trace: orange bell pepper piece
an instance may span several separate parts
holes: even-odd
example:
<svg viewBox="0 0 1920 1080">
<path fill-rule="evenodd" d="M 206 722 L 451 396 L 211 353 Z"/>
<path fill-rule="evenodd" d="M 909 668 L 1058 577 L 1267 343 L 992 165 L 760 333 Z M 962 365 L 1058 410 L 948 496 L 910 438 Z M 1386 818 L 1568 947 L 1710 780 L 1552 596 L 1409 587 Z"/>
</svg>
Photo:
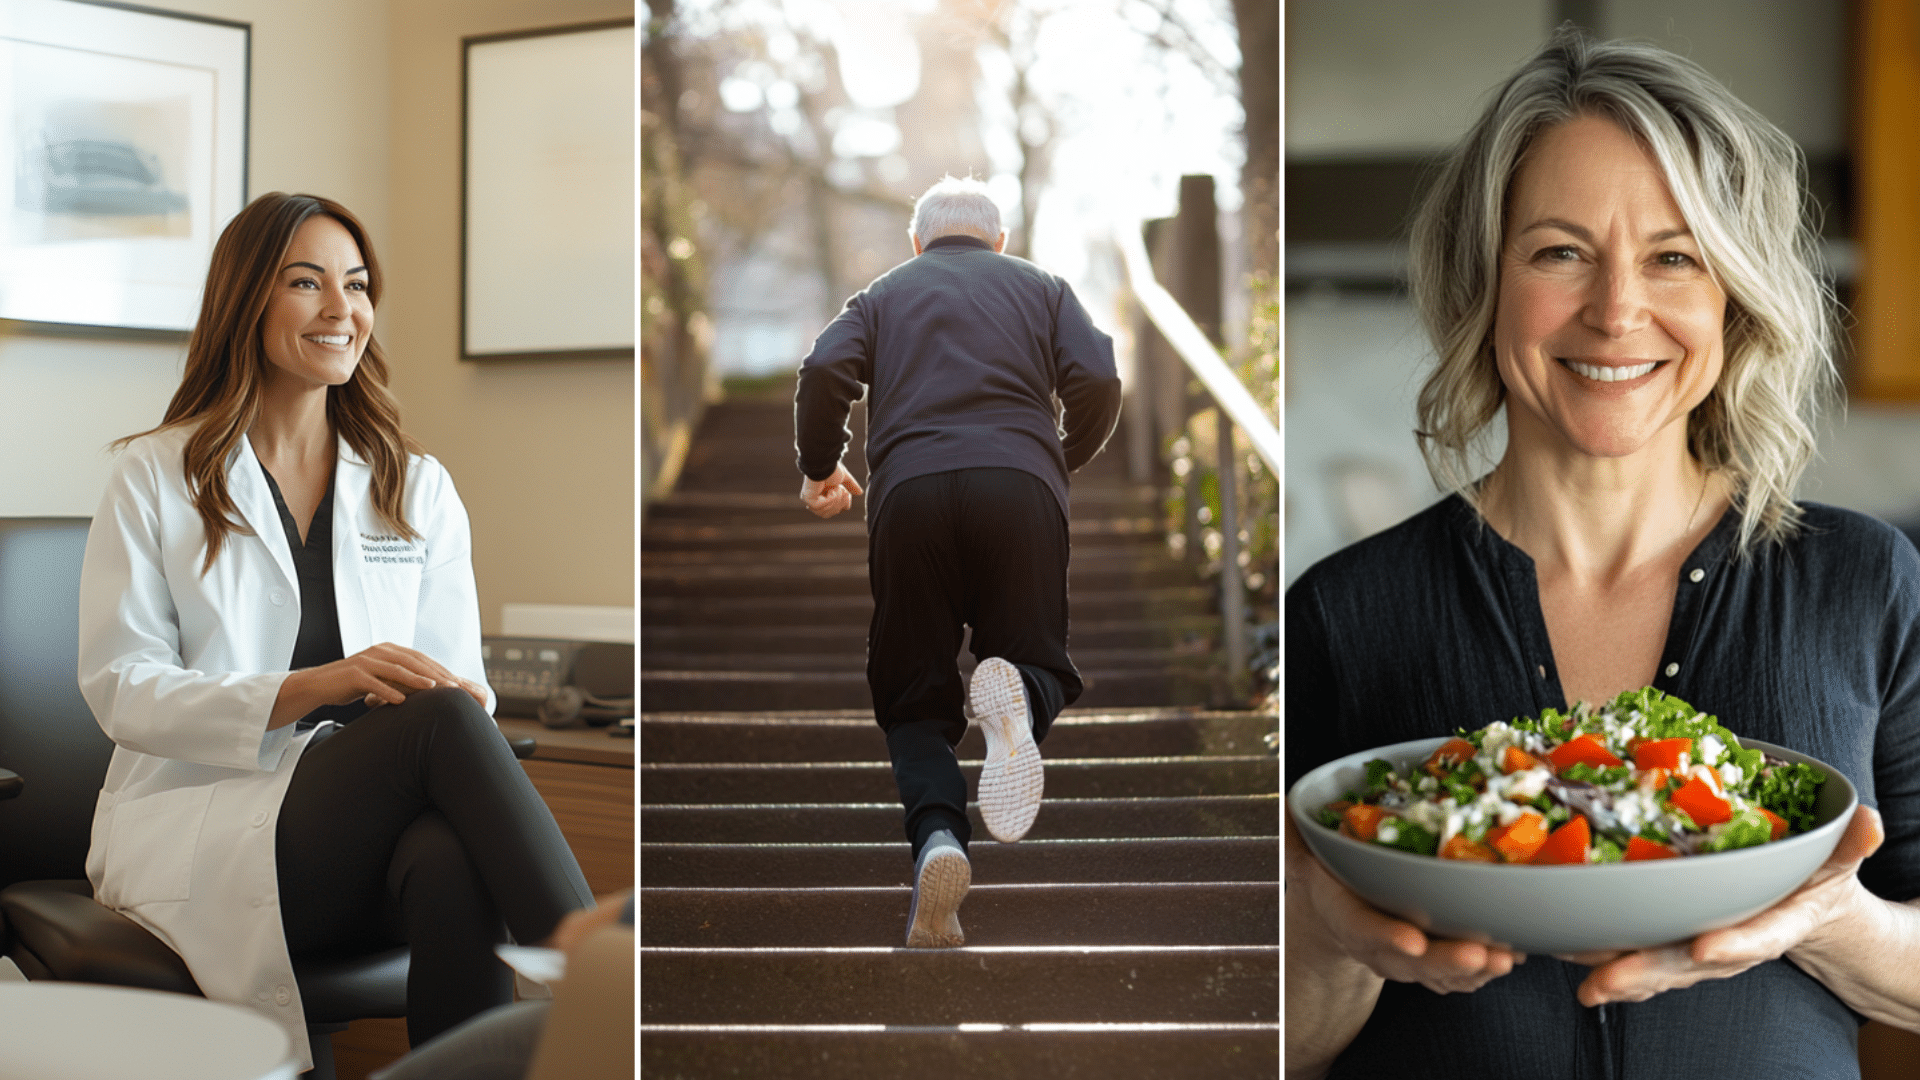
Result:
<svg viewBox="0 0 1920 1080">
<path fill-rule="evenodd" d="M 1630 837 L 1624 856 L 1624 861 L 1640 861 L 1673 858 L 1679 857 L 1679 853 L 1669 846 L 1637 836 Z"/>
<path fill-rule="evenodd" d="M 1788 823 L 1783 819 L 1764 807 L 1755 805 L 1755 808 L 1768 819 L 1772 827 L 1771 840 L 1780 840 L 1788 830 Z"/>
<path fill-rule="evenodd" d="M 1636 768 L 1643 769 L 1663 768 L 1671 770 L 1683 770 L 1682 755 L 1690 755 L 1693 740 L 1685 738 L 1641 741 L 1633 753 Z"/>
<path fill-rule="evenodd" d="M 1731 804 L 1715 792 L 1707 782 L 1696 776 L 1690 779 L 1670 796 L 1671 804 L 1687 813 L 1697 825 L 1704 828 L 1730 820 L 1733 815 Z"/>
<path fill-rule="evenodd" d="M 1357 804 L 1348 808 L 1343 815 L 1346 826 L 1352 836 L 1358 839 L 1371 842 L 1376 838 L 1379 824 L 1388 814 L 1379 807 L 1365 804 Z"/>
<path fill-rule="evenodd" d="M 1554 830 L 1530 861 L 1535 865 L 1550 864 L 1584 864 L 1588 862 L 1588 849 L 1591 841 L 1589 825 L 1584 817 L 1578 814 Z"/>
<path fill-rule="evenodd" d="M 1438 857 L 1444 859 L 1491 862 L 1499 861 L 1493 849 L 1482 843 L 1473 841 L 1463 834 L 1456 834 L 1439 850 Z"/>
<path fill-rule="evenodd" d="M 1581 735 L 1562 744 L 1549 753 L 1549 758 L 1557 772 L 1563 772 L 1575 764 L 1583 762 L 1595 767 L 1616 767 L 1625 763 L 1607 750 L 1603 742 L 1592 733 Z"/>
<path fill-rule="evenodd" d="M 1539 763 L 1536 758 L 1515 746 L 1509 746 L 1504 751 L 1501 764 L 1503 774 L 1509 774 L 1537 767 Z"/>
<path fill-rule="evenodd" d="M 1424 767 L 1426 772 L 1437 777 L 1453 769 L 1463 762 L 1472 759 L 1477 752 L 1472 743 L 1464 739 L 1453 738 L 1436 750 L 1429 758 Z"/>
<path fill-rule="evenodd" d="M 1529 812 L 1524 814 L 1509 825 L 1497 826 L 1488 830 L 1487 843 L 1509 863 L 1529 863 L 1549 838 L 1543 815 Z"/>
</svg>

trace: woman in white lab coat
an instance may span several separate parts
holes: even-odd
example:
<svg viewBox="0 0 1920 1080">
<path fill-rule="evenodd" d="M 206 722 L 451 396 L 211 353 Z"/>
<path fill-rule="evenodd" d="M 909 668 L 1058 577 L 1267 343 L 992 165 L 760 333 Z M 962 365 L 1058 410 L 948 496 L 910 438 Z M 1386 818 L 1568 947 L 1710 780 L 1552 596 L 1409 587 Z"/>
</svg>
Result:
<svg viewBox="0 0 1920 1080">
<path fill-rule="evenodd" d="M 507 930 L 522 944 L 544 939 L 566 912 L 591 905 L 589 889 L 559 830 L 490 719 L 466 514 L 446 471 L 401 432 L 373 322 L 383 282 L 364 228 L 344 207 L 319 197 L 268 193 L 244 208 L 218 239 L 183 378 L 160 427 L 125 441 L 90 532 L 81 583 L 80 688 L 116 748 L 97 808 L 87 869 L 98 900 L 138 921 L 177 950 L 208 997 L 252 1007 L 283 1023 L 303 1054 L 308 1046 L 292 958 L 409 944 L 408 1037 L 416 1044 L 511 996 L 511 975 L 491 951 Z"/>
</svg>

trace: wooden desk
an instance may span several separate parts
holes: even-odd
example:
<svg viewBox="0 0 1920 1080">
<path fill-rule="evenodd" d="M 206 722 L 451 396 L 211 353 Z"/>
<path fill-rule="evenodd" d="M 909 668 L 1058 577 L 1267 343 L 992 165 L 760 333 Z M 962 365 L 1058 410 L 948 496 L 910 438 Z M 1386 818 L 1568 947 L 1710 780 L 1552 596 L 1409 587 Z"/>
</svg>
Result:
<svg viewBox="0 0 1920 1080">
<path fill-rule="evenodd" d="M 499 726 L 509 737 L 532 736 L 538 745 L 534 756 L 522 764 L 561 827 L 595 896 L 634 887 L 634 847 L 635 739 L 608 736 L 606 728 L 548 729 L 535 720 L 500 719 Z"/>
</svg>

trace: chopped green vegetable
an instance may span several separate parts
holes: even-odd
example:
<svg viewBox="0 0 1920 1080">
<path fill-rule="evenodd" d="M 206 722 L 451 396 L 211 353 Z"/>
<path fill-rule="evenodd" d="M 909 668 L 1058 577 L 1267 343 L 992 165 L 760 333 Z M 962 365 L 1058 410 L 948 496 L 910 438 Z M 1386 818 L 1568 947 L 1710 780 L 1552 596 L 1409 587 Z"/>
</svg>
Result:
<svg viewBox="0 0 1920 1080">
<path fill-rule="evenodd" d="M 1609 786 L 1627 780 L 1632 771 L 1630 766 L 1624 765 L 1613 767 L 1598 767 L 1586 762 L 1577 762 L 1562 772 L 1563 779 Z"/>
<path fill-rule="evenodd" d="M 1771 840 L 1772 824 L 1757 810 L 1749 809 L 1739 813 L 1722 826 L 1719 835 L 1707 844 L 1707 850 L 1718 852 L 1765 844 Z"/>
<path fill-rule="evenodd" d="M 1322 807 L 1316 814 L 1316 820 L 1329 828 L 1338 829 L 1344 820 L 1340 813 L 1327 807 Z"/>
<path fill-rule="evenodd" d="M 1413 822 L 1403 819 L 1394 819 L 1390 828 L 1385 828 L 1376 836 L 1375 843 L 1422 855 L 1434 856 L 1440 843 L 1436 834 Z M 1387 832 L 1392 834 L 1393 839 L 1387 839 Z"/>
<path fill-rule="evenodd" d="M 1819 787 L 1828 778 L 1820 769 L 1804 764 L 1793 764 L 1784 766 L 1774 766 L 1762 772 L 1754 800 L 1787 821 L 1792 832 L 1803 832 L 1813 827 L 1814 809 Z"/>
<path fill-rule="evenodd" d="M 1623 860 L 1624 853 L 1622 848 L 1606 837 L 1601 837 L 1596 841 L 1591 857 L 1592 863 L 1600 863 L 1619 862 Z"/>
<path fill-rule="evenodd" d="M 1366 763 L 1367 794 L 1369 798 L 1376 798 L 1387 791 L 1394 774 L 1392 764 L 1383 759 L 1374 759 Z"/>
</svg>

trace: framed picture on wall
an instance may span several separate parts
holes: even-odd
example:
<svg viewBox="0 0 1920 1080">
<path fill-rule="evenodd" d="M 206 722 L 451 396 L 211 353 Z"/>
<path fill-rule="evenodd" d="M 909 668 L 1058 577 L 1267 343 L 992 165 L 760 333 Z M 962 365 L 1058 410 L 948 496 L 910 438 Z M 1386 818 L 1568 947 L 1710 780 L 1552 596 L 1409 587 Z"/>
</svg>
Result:
<svg viewBox="0 0 1920 1080">
<path fill-rule="evenodd" d="M 628 20 L 464 38 L 462 304 L 462 357 L 467 359 L 632 358 L 634 354 L 634 24 Z"/>
<path fill-rule="evenodd" d="M 73 0 L 8 0 L 0 5 L 0 248 L 0 319 L 75 326 L 186 332 L 195 322 L 213 241 L 245 201 L 250 27 L 246 24 L 124 5 Z"/>
</svg>

